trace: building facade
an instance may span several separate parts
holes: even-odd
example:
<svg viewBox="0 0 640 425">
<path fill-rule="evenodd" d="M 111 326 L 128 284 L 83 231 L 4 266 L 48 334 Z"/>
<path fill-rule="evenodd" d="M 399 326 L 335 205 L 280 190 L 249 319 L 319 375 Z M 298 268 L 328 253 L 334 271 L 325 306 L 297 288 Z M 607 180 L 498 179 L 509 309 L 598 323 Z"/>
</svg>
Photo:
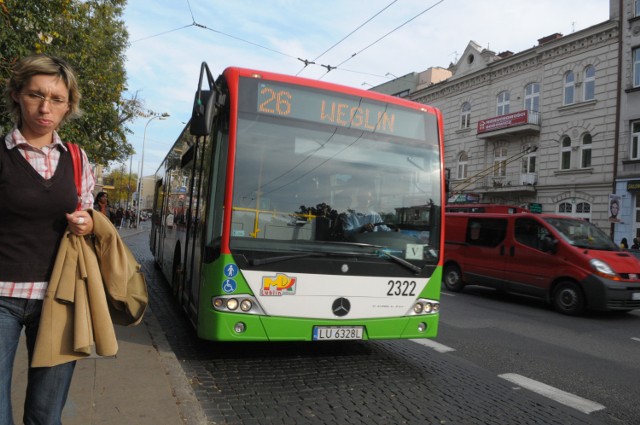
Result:
<svg viewBox="0 0 640 425">
<path fill-rule="evenodd" d="M 621 32 L 619 77 L 620 85 L 618 139 L 619 143 L 616 176 L 615 194 L 620 198 L 620 221 L 614 225 L 614 240 L 618 241 L 625 236 L 630 242 L 633 237 L 640 237 L 640 0 L 622 0 L 620 14 Z"/>
<path fill-rule="evenodd" d="M 408 99 L 439 107 L 443 112 L 445 129 L 445 165 L 450 171 L 451 192 L 450 202 L 470 200 L 524 206 L 539 212 L 563 214 L 588 219 L 607 232 L 611 231 L 609 201 L 615 187 L 616 149 L 616 125 L 620 29 L 617 0 L 612 0 L 609 20 L 566 36 L 555 34 L 539 39 L 536 46 L 515 54 L 509 51 L 497 54 L 471 41 L 458 61 L 449 67 L 450 76 L 442 81 L 424 83 L 409 90 Z M 640 181 L 640 160 L 634 168 Z"/>
</svg>

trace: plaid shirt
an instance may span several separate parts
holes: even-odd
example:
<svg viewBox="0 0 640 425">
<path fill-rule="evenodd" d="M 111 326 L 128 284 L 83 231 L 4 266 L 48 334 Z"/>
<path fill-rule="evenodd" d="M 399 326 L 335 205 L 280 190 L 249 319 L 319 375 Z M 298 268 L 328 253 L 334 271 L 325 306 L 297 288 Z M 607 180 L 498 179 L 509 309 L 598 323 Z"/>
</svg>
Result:
<svg viewBox="0 0 640 425">
<path fill-rule="evenodd" d="M 17 148 L 23 156 L 43 178 L 50 179 L 54 174 L 57 167 L 61 153 L 60 149 L 67 150 L 57 133 L 53 133 L 53 143 L 40 149 L 30 145 L 22 135 L 18 129 L 14 128 L 12 132 L 4 138 L 6 145 L 9 150 Z M 0 282 L 0 296 L 31 299 L 44 299 L 44 297 L 48 282 Z M 86 153 L 82 150 L 83 165 L 82 186 L 82 209 L 92 208 L 93 204 L 93 197 L 92 192 L 95 184 L 95 180 Z"/>
</svg>

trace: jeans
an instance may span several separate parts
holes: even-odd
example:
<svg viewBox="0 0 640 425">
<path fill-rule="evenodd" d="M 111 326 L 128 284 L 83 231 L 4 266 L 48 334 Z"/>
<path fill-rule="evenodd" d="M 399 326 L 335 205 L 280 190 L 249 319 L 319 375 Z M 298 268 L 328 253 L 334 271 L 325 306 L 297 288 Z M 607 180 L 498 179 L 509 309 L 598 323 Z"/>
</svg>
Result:
<svg viewBox="0 0 640 425">
<path fill-rule="evenodd" d="M 42 304 L 42 300 L 30 300 L 18 298 L 0 297 L 0 424 L 14 425 L 11 401 L 11 384 L 14 361 L 22 328 L 25 328 L 28 356 L 30 365 L 38 329 Z M 23 420 L 25 425 L 61 425 L 61 417 L 71 383 L 75 362 L 71 362 L 52 367 L 29 368 Z"/>
</svg>

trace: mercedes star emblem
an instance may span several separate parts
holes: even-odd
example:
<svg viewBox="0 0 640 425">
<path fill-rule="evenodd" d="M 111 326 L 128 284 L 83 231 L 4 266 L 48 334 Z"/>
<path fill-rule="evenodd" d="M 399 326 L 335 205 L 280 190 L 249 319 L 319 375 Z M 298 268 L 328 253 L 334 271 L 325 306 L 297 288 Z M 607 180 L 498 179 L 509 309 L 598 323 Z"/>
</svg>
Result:
<svg viewBox="0 0 640 425">
<path fill-rule="evenodd" d="M 341 317 L 346 315 L 349 313 L 350 309 L 350 303 L 348 299 L 344 298 L 338 298 L 333 302 L 332 306 L 332 310 L 335 316 Z"/>
</svg>

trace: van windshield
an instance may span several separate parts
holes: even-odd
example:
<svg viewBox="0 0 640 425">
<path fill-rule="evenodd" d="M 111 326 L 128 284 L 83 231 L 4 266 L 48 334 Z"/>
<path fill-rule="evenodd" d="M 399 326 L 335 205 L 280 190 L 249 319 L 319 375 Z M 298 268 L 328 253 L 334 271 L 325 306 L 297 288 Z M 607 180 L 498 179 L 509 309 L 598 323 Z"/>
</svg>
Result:
<svg viewBox="0 0 640 425">
<path fill-rule="evenodd" d="M 605 250 L 616 251 L 620 249 L 616 246 L 606 234 L 594 225 L 587 221 L 583 220 L 568 218 L 548 217 L 544 220 L 549 224 L 571 245 L 581 248 L 585 248 L 599 250 Z"/>
</svg>

